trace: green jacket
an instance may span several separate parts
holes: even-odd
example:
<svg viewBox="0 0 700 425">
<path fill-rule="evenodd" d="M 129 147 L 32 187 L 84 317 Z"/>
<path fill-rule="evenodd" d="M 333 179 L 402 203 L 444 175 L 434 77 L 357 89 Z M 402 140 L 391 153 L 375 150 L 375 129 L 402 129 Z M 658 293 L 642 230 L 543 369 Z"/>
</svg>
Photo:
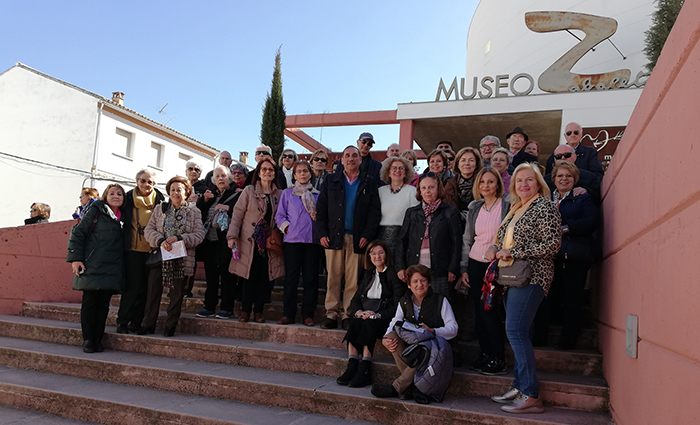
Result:
<svg viewBox="0 0 700 425">
<path fill-rule="evenodd" d="M 116 219 L 108 206 L 103 201 L 95 201 L 79 224 L 73 228 L 68 244 L 67 262 L 82 261 L 86 267 L 83 274 L 79 276 L 74 276 L 73 290 L 109 290 L 120 293 L 125 289 L 125 276 L 122 223 Z"/>
</svg>

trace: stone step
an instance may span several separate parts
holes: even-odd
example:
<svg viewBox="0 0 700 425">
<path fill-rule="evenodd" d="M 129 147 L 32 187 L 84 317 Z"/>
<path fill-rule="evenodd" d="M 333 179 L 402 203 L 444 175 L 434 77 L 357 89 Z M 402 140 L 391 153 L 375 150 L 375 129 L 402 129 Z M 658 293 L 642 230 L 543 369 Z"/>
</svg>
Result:
<svg viewBox="0 0 700 425">
<path fill-rule="evenodd" d="M 55 415 L 33 410 L 22 409 L 3 405 L 0 405 L 0 424 L 11 425 L 87 425 L 96 424 L 96 422 L 89 422 L 80 420 L 70 419 Z M 5 401 L 3 397 L 0 402 L 1 404 Z"/>
<path fill-rule="evenodd" d="M 188 360 L 198 360 L 333 377 L 339 376 L 345 369 L 347 354 L 340 344 L 336 348 L 314 347 L 292 344 L 185 334 L 177 334 L 175 338 L 166 338 L 159 336 L 143 336 L 116 334 L 110 327 L 103 340 L 106 347 L 117 350 L 175 357 Z M 608 391 L 603 379 L 596 378 L 538 372 L 545 402 L 562 407 L 585 410 L 603 410 L 607 408 Z M 12 338 L 24 338 L 52 343 L 66 344 L 79 346 L 82 342 L 79 323 L 17 316 L 0 316 L 0 336 Z M 512 379 L 506 376 L 489 377 L 457 367 L 448 394 L 481 397 L 507 391 Z M 390 355 L 377 353 L 375 358 L 374 375 L 376 381 L 390 383 L 396 376 L 396 369 Z"/>
<path fill-rule="evenodd" d="M 341 330 L 326 330 L 319 327 L 308 327 L 301 325 L 278 325 L 274 323 L 259 324 L 255 323 L 241 323 L 236 320 L 204 319 L 197 318 L 192 314 L 183 313 L 179 321 L 178 332 L 207 336 L 215 336 L 321 347 L 344 347 L 342 340 L 346 333 Z M 588 350 L 571 350 L 567 351 L 537 348 L 533 351 L 540 371 L 595 377 L 602 377 L 602 357 L 599 353 Z M 36 303 L 24 302 L 23 315 L 33 317 L 78 322 L 80 321 L 80 304 Z M 479 356 L 478 342 L 460 343 L 460 350 L 464 358 L 469 362 Z M 114 326 L 116 318 L 116 308 L 113 307 L 108 317 L 108 324 Z M 381 344 L 377 344 L 376 352 L 379 354 L 387 352 Z M 508 346 L 505 351 L 512 366 L 512 352 Z M 159 319 L 162 323 L 163 316 Z"/>
<path fill-rule="evenodd" d="M 165 392 L 177 392 L 193 396 L 214 397 L 225 400 L 249 403 L 306 412 L 389 424 L 402 423 L 420 424 L 489 423 L 563 423 L 610 424 L 609 416 L 605 413 L 576 411 L 549 407 L 544 414 L 526 418 L 516 418 L 501 411 L 499 405 L 484 397 L 467 397 L 449 394 L 443 403 L 421 406 L 411 402 L 402 402 L 397 399 L 377 399 L 371 395 L 368 388 L 349 388 L 337 385 L 334 378 L 330 377 L 197 361 L 186 361 L 165 357 L 108 350 L 103 353 L 83 354 L 79 347 L 2 337 L 0 341 L 0 362 L 23 371 L 8 370 L 10 379 L 4 378 L 5 373 L 0 368 L 0 381 L 15 386 L 19 385 L 18 376 L 27 371 L 56 371 L 65 375 L 65 381 L 73 381 L 73 377 L 88 378 L 98 387 L 107 383 L 135 385 Z M 111 402 L 118 403 L 128 396 L 132 402 L 138 399 L 127 389 L 115 393 L 113 389 Z M 92 385 L 75 383 L 60 389 L 67 392 L 77 389 L 94 397 L 98 391 L 87 393 Z M 21 379 L 22 384 L 30 386 L 33 379 Z M 214 406 L 208 405 L 206 411 L 213 411 Z M 144 395 L 139 395 L 138 400 L 144 400 Z M 55 377 L 52 386 L 57 384 Z"/>
<path fill-rule="evenodd" d="M 97 423 L 115 425 L 140 424 L 222 425 L 227 424 L 266 425 L 272 423 L 283 425 L 304 424 L 320 425 L 331 424 L 367 424 L 371 423 L 288 409 L 216 398 L 217 389 L 199 382 L 184 382 L 165 376 L 163 386 L 175 383 L 181 386 L 175 392 L 147 387 L 149 382 L 135 382 L 138 386 L 30 370 L 16 369 L 0 366 L 0 392 L 3 396 L 0 400 L 1 404 L 45 412 L 68 418 L 79 419 L 88 418 Z M 107 364 L 71 354 L 60 359 L 47 357 L 49 361 L 73 360 L 84 365 L 72 371 L 77 375 L 86 370 L 97 372 L 96 377 L 120 380 L 119 374 L 101 374 L 93 367 L 106 367 L 113 370 L 126 367 L 124 364 Z M 251 393 L 250 388 L 225 388 L 220 391 Z M 129 375 L 130 370 L 123 370 L 124 375 Z M 48 366 L 58 366 L 51 362 Z M 86 423 L 73 421 L 68 423 Z M 199 375 L 190 374 L 200 379 Z"/>
<path fill-rule="evenodd" d="M 272 301 L 282 302 L 283 300 L 284 288 L 281 286 L 275 286 L 271 293 L 271 297 Z M 192 290 L 194 297 L 200 298 L 204 298 L 205 293 L 206 289 L 206 284 L 201 285 L 195 285 Z M 318 304 L 323 305 L 325 301 L 326 292 L 324 288 L 319 288 L 318 299 Z M 302 303 L 303 289 L 302 285 L 298 288 L 297 301 L 298 303 Z"/>
</svg>

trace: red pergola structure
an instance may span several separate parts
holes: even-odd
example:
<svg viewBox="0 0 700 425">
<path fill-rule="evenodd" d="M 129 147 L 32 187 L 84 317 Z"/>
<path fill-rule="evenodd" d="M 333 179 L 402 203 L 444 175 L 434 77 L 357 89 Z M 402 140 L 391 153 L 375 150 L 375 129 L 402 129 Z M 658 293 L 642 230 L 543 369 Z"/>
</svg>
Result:
<svg viewBox="0 0 700 425">
<path fill-rule="evenodd" d="M 318 127 L 349 126 L 371 125 L 400 124 L 399 144 L 402 150 L 413 148 L 414 138 L 414 125 L 413 120 L 406 120 L 398 121 L 397 116 L 397 110 L 387 110 L 385 111 L 373 111 L 295 115 L 286 116 L 285 129 L 285 135 L 312 152 L 318 149 L 325 149 L 330 155 L 332 151 L 304 132 L 301 128 Z M 386 156 L 385 151 L 374 151 L 376 159 L 383 160 Z M 417 150 L 418 159 L 426 159 L 426 154 L 421 150 Z"/>
</svg>

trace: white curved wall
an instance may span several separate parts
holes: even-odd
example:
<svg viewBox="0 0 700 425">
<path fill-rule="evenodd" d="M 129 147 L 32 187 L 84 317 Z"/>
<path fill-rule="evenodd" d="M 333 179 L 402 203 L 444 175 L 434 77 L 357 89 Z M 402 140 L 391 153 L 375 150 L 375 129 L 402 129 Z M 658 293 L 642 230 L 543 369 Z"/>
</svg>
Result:
<svg viewBox="0 0 700 425">
<path fill-rule="evenodd" d="M 536 33 L 527 28 L 524 16 L 527 11 L 570 11 L 610 17 L 618 22 L 617 32 L 610 38 L 627 58 L 623 59 L 610 42 L 604 41 L 595 48 L 595 52 L 589 51 L 571 70 L 576 73 L 594 73 L 611 71 L 624 68 L 631 70 L 633 80 L 639 71 L 645 70 L 644 65 L 648 62 L 642 51 L 644 44 L 644 33 L 651 24 L 650 16 L 654 9 L 654 2 L 649 0 L 604 1 L 600 0 L 536 0 L 532 1 L 512 0 L 482 0 L 475 11 L 468 33 L 466 77 L 468 84 L 475 76 L 481 78 L 488 75 L 507 74 L 511 76 L 523 72 L 532 75 L 535 80 L 533 94 L 542 92 L 536 87 L 539 75 L 579 41 L 565 31 L 546 33 Z M 583 32 L 574 30 L 574 34 L 583 39 Z M 486 52 L 487 43 L 491 49 Z"/>
</svg>

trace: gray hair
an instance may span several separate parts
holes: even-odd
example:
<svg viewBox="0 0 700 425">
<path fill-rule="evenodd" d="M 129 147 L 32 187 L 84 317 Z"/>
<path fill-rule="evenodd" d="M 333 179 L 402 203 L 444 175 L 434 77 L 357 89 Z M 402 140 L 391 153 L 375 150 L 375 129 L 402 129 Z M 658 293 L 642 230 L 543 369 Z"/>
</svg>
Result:
<svg viewBox="0 0 700 425">
<path fill-rule="evenodd" d="M 256 152 L 260 150 L 265 150 L 271 153 L 272 153 L 272 148 L 264 144 L 260 144 L 256 149 Z"/>
<path fill-rule="evenodd" d="M 186 162 L 186 169 L 192 167 L 198 167 L 200 170 L 201 171 L 203 167 L 197 162 L 190 160 Z"/>
<path fill-rule="evenodd" d="M 138 181 L 144 173 L 149 173 L 155 181 L 156 176 L 156 172 L 153 170 L 148 168 L 144 168 L 144 169 L 139 170 L 136 175 L 135 179 Z"/>
<path fill-rule="evenodd" d="M 238 169 L 242 171 L 247 178 L 249 172 L 247 167 L 242 163 L 234 161 L 231 165 L 230 168 L 231 173 L 234 169 Z"/>
<path fill-rule="evenodd" d="M 481 139 L 479 144 L 479 148 L 481 148 L 485 140 L 494 140 L 497 146 L 497 147 L 501 147 L 501 143 L 499 138 L 496 136 L 491 135 L 487 135 Z"/>
<path fill-rule="evenodd" d="M 213 170 L 212 174 L 211 181 L 212 184 L 216 184 L 216 178 L 215 180 L 216 170 L 221 169 L 225 170 L 227 176 L 228 176 L 229 180 L 229 184 L 233 183 L 233 179 L 232 174 L 230 168 L 223 165 L 219 165 Z"/>
</svg>

